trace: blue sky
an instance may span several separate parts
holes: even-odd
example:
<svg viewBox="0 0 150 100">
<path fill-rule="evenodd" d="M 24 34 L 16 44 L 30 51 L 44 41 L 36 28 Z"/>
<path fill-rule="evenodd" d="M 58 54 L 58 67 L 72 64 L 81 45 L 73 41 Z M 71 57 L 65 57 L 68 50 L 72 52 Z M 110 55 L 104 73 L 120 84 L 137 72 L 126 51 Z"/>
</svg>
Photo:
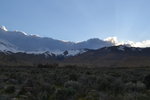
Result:
<svg viewBox="0 0 150 100">
<path fill-rule="evenodd" d="M 115 36 L 119 38 L 119 40 L 127 40 L 138 41 L 149 40 L 150 36 L 150 0 L 0 0 L 0 25 L 6 26 L 10 30 L 18 30 L 23 31 L 29 34 L 35 34 L 46 37 L 51 37 L 56 39 L 74 41 L 79 41 L 86 40 L 90 38 L 98 38 L 103 39 L 108 37 Z"/>
</svg>

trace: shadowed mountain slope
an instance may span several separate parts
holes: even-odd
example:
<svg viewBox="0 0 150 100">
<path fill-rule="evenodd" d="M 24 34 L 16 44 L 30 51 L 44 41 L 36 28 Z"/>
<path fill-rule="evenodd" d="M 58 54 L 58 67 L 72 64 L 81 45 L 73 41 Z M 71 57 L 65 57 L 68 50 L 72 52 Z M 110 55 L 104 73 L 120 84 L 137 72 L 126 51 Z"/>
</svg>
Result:
<svg viewBox="0 0 150 100">
<path fill-rule="evenodd" d="M 65 60 L 65 62 L 68 62 L 76 64 L 87 64 L 95 66 L 104 67 L 133 67 L 146 66 L 150 66 L 150 48 L 138 48 L 122 46 L 113 46 L 111 47 L 106 47 L 96 50 L 90 50 L 82 54 L 77 55 L 73 57 L 71 57 Z"/>
</svg>

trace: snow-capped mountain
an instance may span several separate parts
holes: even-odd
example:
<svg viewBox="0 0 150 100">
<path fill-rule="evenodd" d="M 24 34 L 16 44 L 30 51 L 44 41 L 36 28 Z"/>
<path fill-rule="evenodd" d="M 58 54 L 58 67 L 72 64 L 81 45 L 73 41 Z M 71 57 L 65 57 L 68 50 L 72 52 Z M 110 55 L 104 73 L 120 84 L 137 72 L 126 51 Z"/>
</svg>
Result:
<svg viewBox="0 0 150 100">
<path fill-rule="evenodd" d="M 84 49 L 96 49 L 108 46 L 110 46 L 115 45 L 110 42 L 104 41 L 96 38 L 87 40 L 88 41 L 77 42 L 79 43 L 71 42 L 66 42 L 59 40 L 54 39 L 46 37 L 41 37 L 33 35 L 28 35 L 24 32 L 18 31 L 8 31 L 6 27 L 2 26 L 0 28 L 0 40 L 6 41 L 7 42 L 11 44 L 20 52 L 20 51 L 32 53 L 31 52 L 37 53 L 38 52 L 44 52 L 48 51 L 59 54 L 61 52 L 68 51 L 68 53 L 73 54 L 79 53 L 79 51 L 83 52 Z M 5 49 L 8 50 L 12 50 L 10 49 Z"/>
</svg>

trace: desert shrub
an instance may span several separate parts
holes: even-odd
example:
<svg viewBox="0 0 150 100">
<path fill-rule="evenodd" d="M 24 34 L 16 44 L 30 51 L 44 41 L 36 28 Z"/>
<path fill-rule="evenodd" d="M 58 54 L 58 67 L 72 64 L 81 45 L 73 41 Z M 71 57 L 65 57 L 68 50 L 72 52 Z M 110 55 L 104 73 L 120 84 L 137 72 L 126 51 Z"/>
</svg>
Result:
<svg viewBox="0 0 150 100">
<path fill-rule="evenodd" d="M 7 83 L 10 84 L 15 84 L 13 85 L 18 84 L 18 80 L 17 79 L 13 79 L 13 77 L 11 80 L 11 78 L 7 80 Z"/>
<path fill-rule="evenodd" d="M 58 89 L 56 92 L 56 98 L 55 96 L 56 100 L 70 100 L 70 98 L 72 98 L 75 94 L 75 90 L 72 88 L 60 88 L 62 89 Z"/>
<path fill-rule="evenodd" d="M 112 91 L 115 95 L 117 95 L 124 92 L 124 85 L 123 81 L 119 78 L 117 79 L 115 79 L 110 85 L 110 87 Z"/>
<path fill-rule="evenodd" d="M 142 93 L 138 93 L 136 96 L 137 100 L 150 100 L 150 97 L 147 95 Z"/>
<path fill-rule="evenodd" d="M 77 74 L 73 73 L 72 72 L 69 76 L 69 80 L 77 81 L 79 76 Z"/>
<path fill-rule="evenodd" d="M 150 94 L 148 86 L 149 86 L 149 72 L 150 72 L 149 68 L 141 70 L 141 69 L 136 70 L 135 68 L 115 68 L 111 69 L 107 68 L 91 68 L 71 66 L 67 67 L 53 67 L 49 68 L 25 67 L 18 67 L 18 65 L 15 69 L 15 67 L 10 68 L 6 67 L 0 68 L 0 100 L 4 100 L 8 98 L 8 100 L 21 100 L 122 100 L 150 100 Z"/>
<path fill-rule="evenodd" d="M 134 82 L 129 82 L 125 84 L 126 91 L 130 92 L 131 91 L 137 92 L 141 92 L 145 90 L 146 88 L 145 84 L 141 82 L 137 81 L 139 82 L 133 83 Z"/>
<path fill-rule="evenodd" d="M 150 74 L 146 76 L 145 75 L 143 83 L 144 83 L 149 90 L 150 87 Z"/>
<path fill-rule="evenodd" d="M 27 93 L 27 89 L 26 91 L 25 87 L 20 87 L 20 88 L 16 94 L 19 98 L 20 95 L 25 95 Z"/>
<path fill-rule="evenodd" d="M 146 85 L 143 83 L 139 81 L 136 83 L 136 88 L 138 89 L 135 89 L 139 92 L 144 92 L 142 91 L 146 90 Z"/>
<path fill-rule="evenodd" d="M 99 92 L 95 90 L 92 90 L 88 92 L 85 98 L 87 99 L 85 100 L 99 100 L 100 96 L 99 98 Z"/>
<path fill-rule="evenodd" d="M 111 84 L 114 80 L 115 79 L 111 76 L 102 76 L 104 77 L 99 77 L 97 80 L 97 89 L 100 91 L 109 91 L 111 88 Z"/>
<path fill-rule="evenodd" d="M 82 85 L 83 87 L 88 88 L 94 88 L 96 86 L 97 78 L 95 75 L 82 75 L 79 79 L 79 81 Z"/>
<path fill-rule="evenodd" d="M 131 93 L 125 93 L 122 97 L 123 100 L 150 100 L 150 97 L 146 94 L 134 92 L 129 92 Z"/>
<path fill-rule="evenodd" d="M 44 84 L 44 82 L 40 88 L 40 91 L 45 92 L 49 94 L 53 94 L 55 91 L 55 87 L 49 84 Z"/>
<path fill-rule="evenodd" d="M 14 93 L 16 88 L 14 87 L 16 86 L 10 85 L 8 86 L 6 86 L 4 90 L 4 92 L 9 94 Z"/>
<path fill-rule="evenodd" d="M 36 100 L 49 100 L 51 94 L 47 93 L 49 92 L 43 91 L 41 92 L 40 90 L 37 96 L 36 95 Z"/>
<path fill-rule="evenodd" d="M 34 85 L 34 81 L 36 80 L 28 79 L 26 81 L 25 79 L 24 85 L 29 87 L 33 87 Z"/>
<path fill-rule="evenodd" d="M 125 84 L 125 88 L 127 92 L 135 92 L 136 90 L 136 84 L 132 82 L 129 82 Z"/>
<path fill-rule="evenodd" d="M 0 100 L 10 100 L 10 98 L 9 97 L 4 95 L 0 95 Z"/>
<path fill-rule="evenodd" d="M 81 84 L 79 82 L 75 81 L 68 81 L 64 83 L 64 87 L 67 88 L 72 88 L 77 91 L 78 90 L 81 88 Z"/>
</svg>

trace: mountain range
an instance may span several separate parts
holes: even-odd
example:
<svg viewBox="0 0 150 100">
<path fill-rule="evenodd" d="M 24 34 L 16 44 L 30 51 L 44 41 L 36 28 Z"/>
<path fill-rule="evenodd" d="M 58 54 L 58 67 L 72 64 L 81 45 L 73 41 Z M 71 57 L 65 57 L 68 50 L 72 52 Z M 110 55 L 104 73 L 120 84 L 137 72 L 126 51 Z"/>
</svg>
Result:
<svg viewBox="0 0 150 100">
<path fill-rule="evenodd" d="M 90 66 L 107 67 L 133 67 L 150 66 L 150 48 L 145 48 L 131 47 L 129 44 L 116 46 L 114 42 L 107 41 L 96 38 L 90 39 L 86 41 L 78 42 L 67 42 L 46 37 L 41 37 L 34 35 L 27 35 L 26 33 L 18 31 L 8 31 L 4 26 L 0 26 L 0 65 L 32 65 L 43 64 L 56 63 L 71 64 L 86 65 Z"/>
<path fill-rule="evenodd" d="M 71 50 L 75 50 L 92 49 L 96 49 L 109 46 L 113 46 L 114 44 L 110 42 L 101 40 L 97 38 L 89 39 L 89 40 L 76 43 L 74 42 L 67 42 L 60 40 L 58 40 L 46 37 L 41 37 L 34 35 L 28 35 L 24 32 L 18 31 L 8 31 L 5 26 L 1 26 L 0 29 L 0 50 L 4 50 L 8 51 L 12 49 L 17 50 L 15 51 L 32 52 L 48 51 L 53 52 L 60 51 Z"/>
</svg>

